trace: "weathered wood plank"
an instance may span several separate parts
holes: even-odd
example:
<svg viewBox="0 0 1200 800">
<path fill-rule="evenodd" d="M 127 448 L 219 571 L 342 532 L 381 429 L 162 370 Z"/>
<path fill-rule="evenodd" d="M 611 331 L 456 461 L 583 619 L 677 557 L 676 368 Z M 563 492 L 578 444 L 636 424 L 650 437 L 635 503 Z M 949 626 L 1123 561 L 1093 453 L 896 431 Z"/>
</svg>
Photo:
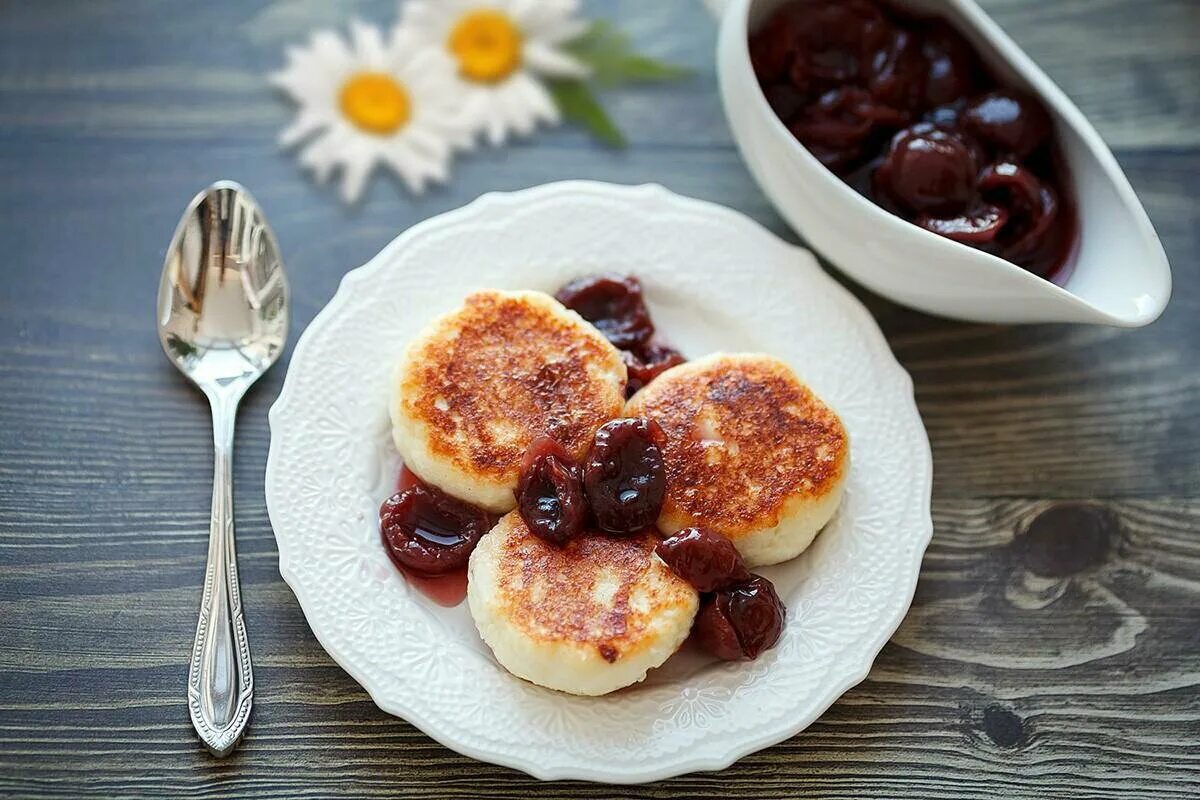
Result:
<svg viewBox="0 0 1200 800">
<path fill-rule="evenodd" d="M 6 4 L 0 46 L 22 53 L 0 77 L 0 94 L 12 99 L 0 105 L 0 127 L 91 138 L 184 140 L 226 135 L 235 126 L 241 136 L 271 137 L 287 117 L 286 107 L 271 95 L 260 75 L 278 65 L 283 44 L 302 37 L 315 25 L 337 25 L 353 13 L 383 23 L 393 18 L 393 4 L 379 0 L 334 4 L 277 0 L 259 7 L 237 3 L 171 9 L 154 2 L 91 3 L 85 15 L 77 3 L 46 0 L 35 4 Z M 1126 0 L 1063 0 L 1048 5 L 1019 0 L 983 0 L 982 5 L 1076 101 L 1110 143 L 1120 148 L 1189 147 L 1200 144 L 1200 98 L 1193 88 L 1200 65 L 1194 39 L 1200 22 L 1191 0 L 1132 3 Z M 621 20 L 644 49 L 698 69 L 695 81 L 666 92 L 626 92 L 610 97 L 610 104 L 635 143 L 674 146 L 730 142 L 717 102 L 712 63 L 715 29 L 698 0 L 678 0 L 649 4 L 635 0 L 594 0 L 588 4 L 593 13 Z M 193 32 L 200 26 L 220 28 L 231 34 L 199 44 Z M 121 58 L 122 52 L 137 52 L 142 59 Z M 70 50 L 56 45 L 63 40 L 72 42 Z"/>
<path fill-rule="evenodd" d="M 717 776 L 697 776 L 628 792 L 629 797 L 714 794 L 785 798 L 799 786 L 829 797 L 893 797 L 900 789 L 936 796 L 1185 797 L 1200 777 L 1200 756 L 1192 747 L 1200 730 L 1200 676 L 1195 667 L 1200 585 L 1200 501 L 1171 498 L 1082 505 L 1073 523 L 1037 529 L 1039 515 L 1055 506 L 1040 500 L 940 501 L 935 509 L 936 536 L 912 612 L 863 685 L 852 691 L 808 731 Z M 231 779 L 211 787 L 212 762 L 197 752 L 176 698 L 197 594 L 185 558 L 128 563 L 123 576 L 137 587 L 150 575 L 166 578 L 161 589 L 99 584 L 82 604 L 51 565 L 17 568 L 22 591 L 0 598 L 8 639 L 0 663 L 0 763 L 0 786 L 22 796 L 55 796 L 54 780 L 70 794 L 85 786 L 96 793 L 168 793 L 185 790 L 196 796 L 384 796 L 398 787 L 382 776 L 401 776 L 411 796 L 516 797 L 526 790 L 514 773 L 458 758 L 406 725 L 379 712 L 319 648 L 270 564 L 242 562 L 260 687 L 252 730 L 235 760 L 216 767 Z M 596 786 L 560 784 L 555 797 L 611 797 Z M 266 526 L 257 519 L 241 530 L 256 542 Z M 1030 641 L 1051 657 L 1040 664 L 1030 660 Z M 100 571 L 108 565 L 83 559 L 74 568 Z M 462 784 L 442 785 L 446 772 L 463 776 Z M 125 645 L 130 629 L 138 632 L 137 649 Z M 57 754 L 73 752 L 76 763 L 64 766 Z"/>
<path fill-rule="evenodd" d="M 803 791 L 829 797 L 894 797 L 908 789 L 922 796 L 1035 797 L 1187 797 L 1198 768 L 1187 742 L 1195 731 L 1197 710 L 1178 712 L 1179 693 L 1165 693 L 1131 711 L 1120 704 L 1081 702 L 1050 695 L 1013 704 L 966 690 L 903 688 L 869 681 L 853 691 L 804 735 L 742 762 L 719 775 L 695 775 L 662 784 L 620 790 L 628 797 L 709 796 L 789 797 Z M 259 704 L 253 729 L 239 753 L 219 765 L 198 753 L 169 705 L 134 709 L 143 721 L 129 725 L 130 709 L 65 713 L 61 725 L 46 727 L 34 712 L 23 712 L 0 728 L 0 735 L 20 738 L 20 746 L 0 759 L 0 787 L 15 787 L 27 796 L 55 796 L 45 785 L 57 778 L 63 788 L 85 786 L 98 793 L 175 789 L 196 796 L 237 797 L 254 790 L 271 797 L 307 786 L 311 796 L 380 796 L 403 789 L 407 796 L 518 797 L 529 785 L 516 773 L 458 758 L 402 723 L 386 718 L 368 703 Z M 612 797 L 612 788 L 559 782 L 541 789 L 553 797 Z M 312 724 L 314 717 L 344 714 L 345 722 Z M 263 670 L 274 683 L 296 673 Z M 55 756 L 66 749 L 78 759 L 65 765 Z M 335 679 L 317 672 L 306 679 L 314 684 Z M 208 785 L 216 774 L 231 779 L 218 787 Z M 167 676 L 147 671 L 144 680 L 160 680 Z"/>
</svg>

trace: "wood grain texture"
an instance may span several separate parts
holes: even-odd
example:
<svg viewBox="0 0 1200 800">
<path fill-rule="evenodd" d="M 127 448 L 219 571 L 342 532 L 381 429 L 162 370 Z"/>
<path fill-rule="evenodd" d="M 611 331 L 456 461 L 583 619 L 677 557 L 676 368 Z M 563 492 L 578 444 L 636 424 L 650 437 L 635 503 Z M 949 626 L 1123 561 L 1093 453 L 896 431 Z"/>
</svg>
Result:
<svg viewBox="0 0 1200 800">
<path fill-rule="evenodd" d="M 277 570 L 277 553 L 262 499 L 268 408 L 284 377 L 279 366 L 249 393 L 240 416 L 235 467 L 239 558 L 258 692 L 249 735 L 234 756 L 219 763 L 202 752 L 187 720 L 183 691 L 206 547 L 211 446 L 204 402 L 168 366 L 152 333 L 152 304 L 164 247 L 187 197 L 216 177 L 237 177 L 253 189 L 274 223 L 294 285 L 295 336 L 332 294 L 341 278 L 408 225 L 479 195 L 571 177 L 662 183 L 675 191 L 725 203 L 794 240 L 742 167 L 721 114 L 711 63 L 714 29 L 698 0 L 590 2 L 589 12 L 617 19 L 647 51 L 695 67 L 687 84 L 612 92 L 604 98 L 634 145 L 624 153 L 606 152 L 569 128 L 460 160 L 450 186 L 412 200 L 392 181 L 376 180 L 360 208 L 342 209 L 331 191 L 314 189 L 273 142 L 289 111 L 261 82 L 291 39 L 353 13 L 383 22 L 393 14 L 389 0 L 287 0 L 193 4 L 0 0 L 0 233 L 5 255 L 0 303 L 0 797 L 375 798 L 716 797 L 1189 798 L 1200 795 L 1200 219 L 1200 7 L 1192 0 L 989 0 L 983 4 L 1075 99 L 1108 139 L 1155 222 L 1175 269 L 1175 296 L 1161 321 L 1136 333 L 1084 327 L 966 325 L 913 313 L 857 289 L 911 373 L 935 457 L 934 534 L 912 611 L 869 675 L 807 731 L 722 772 L 621 789 L 580 783 L 537 784 L 519 773 L 462 758 L 381 711 L 317 644 Z"/>
</svg>

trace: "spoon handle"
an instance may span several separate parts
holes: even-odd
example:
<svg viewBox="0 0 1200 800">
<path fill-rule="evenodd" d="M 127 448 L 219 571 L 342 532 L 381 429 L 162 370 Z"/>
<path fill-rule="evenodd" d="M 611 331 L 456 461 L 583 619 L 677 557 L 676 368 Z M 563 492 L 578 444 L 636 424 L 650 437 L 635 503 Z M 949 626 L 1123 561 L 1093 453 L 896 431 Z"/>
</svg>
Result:
<svg viewBox="0 0 1200 800">
<path fill-rule="evenodd" d="M 211 753 L 224 757 L 233 750 L 246 728 L 252 706 L 253 680 L 250 651 L 242 610 L 235 549 L 232 497 L 232 463 L 234 428 L 238 398 L 213 392 L 209 396 L 213 417 L 215 454 L 210 536 L 204 587 L 188 678 L 188 705 L 193 726 Z"/>
</svg>

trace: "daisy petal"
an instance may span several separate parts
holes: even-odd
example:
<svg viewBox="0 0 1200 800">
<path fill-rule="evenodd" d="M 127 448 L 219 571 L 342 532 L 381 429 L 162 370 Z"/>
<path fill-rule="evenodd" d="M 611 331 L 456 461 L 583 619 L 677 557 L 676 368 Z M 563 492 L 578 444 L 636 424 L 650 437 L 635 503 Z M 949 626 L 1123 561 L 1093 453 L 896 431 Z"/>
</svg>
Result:
<svg viewBox="0 0 1200 800">
<path fill-rule="evenodd" d="M 310 136 L 317 131 L 329 126 L 331 122 L 326 115 L 322 114 L 311 108 L 301 110 L 294 121 L 279 134 L 279 143 L 282 148 L 287 149 L 292 147 Z"/>
<path fill-rule="evenodd" d="M 409 27 L 432 40 L 444 40 L 460 16 L 470 10 L 470 4 L 448 0 L 400 0 L 399 19 L 402 26 Z M 476 3 L 473 5 L 487 5 L 484 3 Z"/>
<path fill-rule="evenodd" d="M 418 157 L 414 155 L 404 142 L 397 141 L 393 143 L 383 151 L 382 156 L 384 160 L 401 179 L 411 192 L 418 193 L 423 189 L 423 181 L 421 177 L 421 162 Z"/>
<path fill-rule="evenodd" d="M 311 60 L 319 60 L 324 66 L 342 71 L 353 65 L 355 59 L 339 35 L 332 31 L 322 30 L 314 33 L 311 40 L 311 51 L 316 58 Z"/>
<path fill-rule="evenodd" d="M 375 159 L 371 157 L 362 157 L 366 154 L 360 153 L 358 158 L 347 159 L 343 164 L 341 190 L 341 196 L 347 204 L 354 204 L 361 195 L 375 164 Z"/>
<path fill-rule="evenodd" d="M 362 62 L 376 71 L 386 69 L 388 60 L 382 33 L 377 27 L 367 24 L 357 19 L 353 19 L 350 24 L 351 37 L 355 48 Z"/>
<path fill-rule="evenodd" d="M 532 71 L 553 77 L 572 78 L 584 78 L 591 72 L 583 63 L 559 49 L 539 41 L 533 40 L 525 43 L 522 52 L 524 62 Z"/>
<path fill-rule="evenodd" d="M 436 135 L 431 131 L 413 128 L 404 138 L 414 149 L 437 161 L 447 161 L 451 151 L 451 143 L 444 137 Z"/>
<path fill-rule="evenodd" d="M 421 45 L 415 42 L 405 45 L 409 51 L 404 63 L 397 63 L 394 59 L 392 66 L 398 69 L 403 67 L 406 74 L 411 76 L 408 82 L 417 87 L 432 87 L 444 83 L 450 83 L 446 79 L 453 76 L 456 70 L 456 64 L 444 50 Z"/>
<path fill-rule="evenodd" d="M 268 84 L 275 88 L 285 92 L 295 99 L 296 93 L 292 87 L 294 80 L 294 73 L 286 70 L 282 70 L 269 74 L 267 77 Z"/>
<path fill-rule="evenodd" d="M 520 80 L 513 81 L 506 99 L 510 105 L 519 108 L 524 120 L 524 133 L 532 133 L 540 123 L 556 123 L 559 119 L 557 108 L 543 84 L 525 73 Z"/>
<path fill-rule="evenodd" d="M 559 20 L 546 26 L 538 32 L 538 39 L 550 44 L 559 45 L 577 39 L 587 31 L 591 25 L 591 21 L 581 18 Z"/>
<path fill-rule="evenodd" d="M 417 155 L 405 142 L 397 142 L 386 148 L 382 155 L 385 160 L 413 192 L 418 193 L 423 191 L 427 182 L 443 183 L 448 177 L 448 168 L 445 162 L 434 162 Z"/>
<path fill-rule="evenodd" d="M 427 43 L 431 41 L 429 37 L 418 35 L 417 31 L 405 25 L 397 25 L 392 28 L 387 46 L 386 58 L 389 66 L 394 69 L 400 70 L 411 65 L 416 59 L 425 57 L 429 53 L 441 53 L 443 58 L 449 60 L 449 54 L 442 49 L 433 47 Z"/>
<path fill-rule="evenodd" d="M 336 139 L 332 131 L 327 131 L 314 139 L 300 151 L 298 159 L 302 166 L 312 172 L 316 183 L 321 184 L 326 182 L 337 164 L 337 148 L 330 143 Z"/>
<path fill-rule="evenodd" d="M 500 146 L 506 141 L 509 128 L 508 122 L 500 108 L 494 108 L 490 116 L 486 118 L 485 125 L 485 135 L 490 144 L 494 146 Z"/>
<path fill-rule="evenodd" d="M 552 44 L 558 44 L 580 37 L 591 25 L 591 21 L 579 15 L 579 4 L 569 0 L 565 2 L 548 2 L 544 0 L 532 0 L 511 12 L 527 37 Z"/>
<path fill-rule="evenodd" d="M 554 25 L 577 16 L 579 12 L 579 3 L 575 0 L 509 0 L 508 11 L 518 23 L 522 30 L 539 36 Z"/>
<path fill-rule="evenodd" d="M 560 120 L 560 113 L 549 92 L 542 83 L 527 75 L 521 75 L 519 80 L 514 80 L 514 92 L 519 94 L 522 102 L 531 109 L 534 116 L 537 120 L 556 125 Z"/>
</svg>

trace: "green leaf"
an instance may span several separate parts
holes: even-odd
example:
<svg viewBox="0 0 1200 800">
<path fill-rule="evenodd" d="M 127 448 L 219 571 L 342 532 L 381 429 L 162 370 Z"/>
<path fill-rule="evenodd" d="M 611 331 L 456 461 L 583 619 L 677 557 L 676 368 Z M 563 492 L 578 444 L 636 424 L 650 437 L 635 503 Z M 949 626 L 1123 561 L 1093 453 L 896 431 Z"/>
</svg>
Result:
<svg viewBox="0 0 1200 800">
<path fill-rule="evenodd" d="M 567 44 L 566 50 L 591 68 L 593 79 L 602 86 L 611 86 L 628 82 L 653 82 L 679 79 L 693 74 L 689 69 L 640 55 L 634 51 L 628 36 L 606 21 L 597 20 L 579 37 Z"/>
<path fill-rule="evenodd" d="M 578 80 L 554 80 L 547 83 L 550 92 L 564 119 L 584 126 L 599 140 L 612 147 L 625 147 L 627 143 L 625 138 L 586 84 Z"/>
</svg>

